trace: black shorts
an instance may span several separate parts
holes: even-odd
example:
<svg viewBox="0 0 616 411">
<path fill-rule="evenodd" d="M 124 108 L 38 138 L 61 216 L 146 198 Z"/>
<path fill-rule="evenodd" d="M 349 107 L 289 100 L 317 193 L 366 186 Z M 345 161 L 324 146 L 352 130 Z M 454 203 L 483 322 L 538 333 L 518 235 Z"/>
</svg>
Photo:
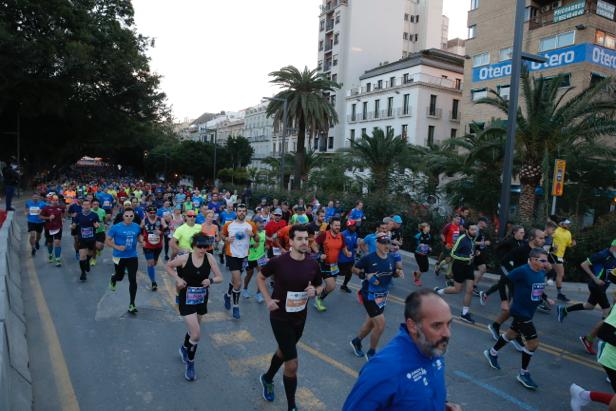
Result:
<svg viewBox="0 0 616 411">
<path fill-rule="evenodd" d="M 320 262 L 321 274 L 323 279 L 332 278 L 336 278 L 339 273 L 340 275 L 340 271 L 339 266 L 337 270 L 338 271 L 331 271 L 331 267 L 330 263 Z"/>
<path fill-rule="evenodd" d="M 27 223 L 28 227 L 28 232 L 36 231 L 39 235 L 40 234 L 43 232 L 44 227 L 44 223 L 33 223 L 29 222 Z"/>
<path fill-rule="evenodd" d="M 98 232 L 96 233 L 95 234 L 95 241 L 100 243 L 104 243 L 105 241 L 105 236 L 106 236 L 105 232 Z"/>
<path fill-rule="evenodd" d="M 230 271 L 242 271 L 243 269 L 244 261 L 247 259 L 243 258 L 240 258 L 227 255 L 226 256 L 226 262 L 227 266 Z"/>
<path fill-rule="evenodd" d="M 71 228 L 71 236 L 78 236 L 78 232 L 76 228 Z"/>
<path fill-rule="evenodd" d="M 78 248 L 80 249 L 95 250 L 96 246 L 96 240 L 94 239 L 89 239 L 85 240 L 83 239 L 79 239 L 78 242 Z"/>
<path fill-rule="evenodd" d="M 463 283 L 467 280 L 474 280 L 474 266 L 466 262 L 457 260 L 453 260 L 452 268 L 453 278 L 455 282 L 459 283 Z"/>
<path fill-rule="evenodd" d="M 554 254 L 550 253 L 548 253 L 548 260 L 550 264 L 556 264 L 557 262 L 557 258 Z"/>
<path fill-rule="evenodd" d="M 45 235 L 46 241 L 47 243 L 51 243 L 55 240 L 61 240 L 62 236 L 62 229 L 61 229 L 55 234 L 51 235 L 49 231 L 50 230 L 45 229 Z"/>
<path fill-rule="evenodd" d="M 538 338 L 537 332 L 535 327 L 531 319 L 526 319 L 519 317 L 513 316 L 513 320 L 510 328 L 517 333 L 523 336 L 525 340 L 532 340 Z"/>
<path fill-rule="evenodd" d="M 353 262 L 342 262 L 344 263 L 339 263 L 339 267 L 340 273 L 338 273 L 342 276 L 351 278 L 352 273 L 352 268 L 354 264 Z"/>
<path fill-rule="evenodd" d="M 270 321 L 273 333 L 279 348 L 283 355 L 283 360 L 288 361 L 297 358 L 297 350 L 296 346 L 302 336 L 305 323 L 305 321 L 293 320 L 282 320 L 270 318 Z"/>
<path fill-rule="evenodd" d="M 415 259 L 417 263 L 420 273 L 424 273 L 429 271 L 429 259 L 427 255 L 423 254 L 414 253 Z"/>
<path fill-rule="evenodd" d="M 147 260 L 151 260 L 158 261 L 160 255 L 162 250 L 162 246 L 161 248 L 145 248 L 143 249 L 145 258 Z"/>
<path fill-rule="evenodd" d="M 551 254 L 552 257 L 554 261 L 554 264 L 564 264 L 565 262 L 565 261 L 564 257 L 559 257 L 555 255 Z"/>
<path fill-rule="evenodd" d="M 179 295 L 179 312 L 181 316 L 185 316 L 193 314 L 203 315 L 207 314 L 207 310 L 208 296 L 205 297 L 203 304 L 189 305 L 185 304 L 186 298 L 186 289 L 181 289 Z M 209 288 L 208 291 L 209 294 Z"/>
<path fill-rule="evenodd" d="M 381 308 L 374 300 L 369 300 L 367 295 L 366 295 L 359 290 L 358 293 L 358 299 L 365 309 L 369 317 L 373 318 L 383 314 L 385 306 L 384 304 Z"/>
<path fill-rule="evenodd" d="M 608 298 L 606 294 L 606 290 L 598 287 L 589 285 L 588 287 L 590 294 L 587 301 L 590 304 L 594 306 L 598 304 L 602 309 L 606 309 L 610 308 L 610 303 Z"/>
<path fill-rule="evenodd" d="M 254 261 L 248 260 L 248 263 L 247 268 L 252 269 L 258 269 L 258 264 L 257 260 L 252 260 Z"/>
<path fill-rule="evenodd" d="M 487 259 L 488 261 L 487 254 L 485 251 L 474 257 L 473 264 L 475 268 L 477 268 L 482 265 L 487 265 Z"/>
</svg>

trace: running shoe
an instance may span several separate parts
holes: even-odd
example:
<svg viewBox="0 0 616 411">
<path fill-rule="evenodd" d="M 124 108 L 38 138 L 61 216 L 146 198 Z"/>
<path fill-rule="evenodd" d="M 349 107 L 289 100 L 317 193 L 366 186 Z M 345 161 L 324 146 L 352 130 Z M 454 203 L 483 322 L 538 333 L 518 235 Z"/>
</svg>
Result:
<svg viewBox="0 0 616 411">
<path fill-rule="evenodd" d="M 249 299 L 251 297 L 250 293 L 247 289 L 243 289 L 242 292 L 242 297 L 246 299 Z"/>
<path fill-rule="evenodd" d="M 55 259 L 55 266 L 57 267 L 61 267 L 62 265 L 61 259 L 60 258 L 56 258 L 58 259 Z"/>
<path fill-rule="evenodd" d="M 500 370 L 501 368 L 499 364 L 498 363 L 498 356 L 490 354 L 490 349 L 488 349 L 483 351 L 484 356 L 487 360 L 489 364 L 493 369 L 497 369 Z"/>
<path fill-rule="evenodd" d="M 555 285 L 555 281 L 552 279 L 548 279 L 547 281 L 547 285 L 550 286 L 551 286 Z"/>
<path fill-rule="evenodd" d="M 365 354 L 366 361 L 370 361 L 371 358 L 375 356 L 376 353 L 374 349 L 370 348 Z"/>
<path fill-rule="evenodd" d="M 557 307 L 557 318 L 560 323 L 562 323 L 567 315 L 566 307 L 564 305 L 560 305 L 560 303 Z"/>
<path fill-rule="evenodd" d="M 194 381 L 196 378 L 195 368 L 194 364 L 194 360 L 192 361 L 188 360 L 186 363 L 185 379 L 188 381 Z"/>
<path fill-rule="evenodd" d="M 350 293 L 352 292 L 348 287 L 347 285 L 341 285 L 340 288 L 340 290 L 346 292 L 346 293 Z"/>
<path fill-rule="evenodd" d="M 129 304 L 128 311 L 128 313 L 132 314 L 136 314 L 138 311 L 135 305 L 133 304 Z"/>
<path fill-rule="evenodd" d="M 157 291 L 157 289 L 158 287 L 156 282 L 154 282 L 156 281 L 152 282 L 151 287 L 151 291 Z"/>
<path fill-rule="evenodd" d="M 480 305 L 483 306 L 484 306 L 487 304 L 488 296 L 484 291 L 480 291 L 479 294 Z"/>
<path fill-rule="evenodd" d="M 97 261 L 96 260 L 95 256 L 94 258 L 93 256 L 90 260 L 90 266 L 95 266 Z"/>
<path fill-rule="evenodd" d="M 35 245 L 36 250 L 39 250 L 40 248 L 40 243 L 38 242 L 36 242 Z"/>
<path fill-rule="evenodd" d="M 314 306 L 319 312 L 323 312 L 327 310 L 326 306 L 324 305 L 322 299 L 321 301 L 320 297 L 316 297 L 315 299 Z"/>
<path fill-rule="evenodd" d="M 433 290 L 434 292 L 439 293 L 439 291 L 443 288 L 436 286 L 438 287 L 434 287 Z"/>
<path fill-rule="evenodd" d="M 48 261 L 49 263 L 53 263 L 54 261 L 54 259 L 53 254 L 48 254 Z"/>
<path fill-rule="evenodd" d="M 258 303 L 262 303 L 264 302 L 264 298 L 260 292 L 257 292 L 255 296 L 256 300 Z"/>
<path fill-rule="evenodd" d="M 550 313 L 551 311 L 551 309 L 550 305 L 544 302 L 543 302 L 538 306 L 538 310 L 545 313 Z"/>
<path fill-rule="evenodd" d="M 181 345 L 179 349 L 179 351 L 181 358 L 182 361 L 185 365 L 188 361 L 188 353 L 185 346 L 183 345 Z"/>
<path fill-rule="evenodd" d="M 223 296 L 224 302 L 224 306 L 227 310 L 231 309 L 231 298 L 226 292 Z"/>
<path fill-rule="evenodd" d="M 85 272 L 84 274 L 83 272 L 80 276 L 80 281 L 85 282 L 87 279 Z"/>
<path fill-rule="evenodd" d="M 473 292 L 473 296 L 479 297 L 481 295 L 481 291 L 475 286 L 473 288 L 472 294 Z"/>
<path fill-rule="evenodd" d="M 521 336 L 518 335 L 515 339 L 511 340 L 511 342 L 515 349 L 519 352 L 523 352 L 525 347 L 525 344 Z"/>
<path fill-rule="evenodd" d="M 352 348 L 355 355 L 360 358 L 365 356 L 365 354 L 362 349 L 361 339 L 360 341 L 358 338 L 355 338 L 349 342 Z"/>
<path fill-rule="evenodd" d="M 582 394 L 585 390 L 581 387 L 574 383 L 572 383 L 570 387 L 570 405 L 572 411 L 581 411 L 582 407 L 587 405 L 590 403 L 590 399 L 582 398 Z"/>
<path fill-rule="evenodd" d="M 232 310 L 232 317 L 237 320 L 241 319 L 240 318 L 240 311 L 238 306 L 234 306 Z"/>
<path fill-rule="evenodd" d="M 116 291 L 116 283 L 113 279 L 113 275 L 111 279 L 110 278 L 109 289 L 114 292 Z"/>
<path fill-rule="evenodd" d="M 529 372 L 526 373 L 519 373 L 517 377 L 517 380 L 526 388 L 531 390 L 535 390 L 539 387 L 538 386 L 532 379 Z"/>
<path fill-rule="evenodd" d="M 415 286 L 419 287 L 423 286 L 423 284 L 421 280 L 421 279 L 416 278 L 418 279 L 415 279 L 414 282 Z"/>
<path fill-rule="evenodd" d="M 494 326 L 493 324 L 489 324 L 487 327 L 492 337 L 495 341 L 498 341 L 500 334 L 500 329 Z"/>
<path fill-rule="evenodd" d="M 464 321 L 471 324 L 475 324 L 476 321 L 475 321 L 470 312 L 465 313 L 467 314 L 460 314 L 460 318 Z"/>
<path fill-rule="evenodd" d="M 583 345 L 586 352 L 592 355 L 596 355 L 596 352 L 593 346 L 593 342 L 589 340 L 586 336 L 580 336 L 579 339 L 580 341 Z"/>
<path fill-rule="evenodd" d="M 265 377 L 265 374 L 262 374 L 259 378 L 259 380 L 262 386 L 262 395 L 265 401 L 273 402 L 275 398 L 274 390 L 274 386 L 273 382 L 267 382 L 264 377 Z"/>
<path fill-rule="evenodd" d="M 559 301 L 568 302 L 571 300 L 563 294 L 562 293 L 558 293 L 557 296 L 557 298 Z"/>
</svg>

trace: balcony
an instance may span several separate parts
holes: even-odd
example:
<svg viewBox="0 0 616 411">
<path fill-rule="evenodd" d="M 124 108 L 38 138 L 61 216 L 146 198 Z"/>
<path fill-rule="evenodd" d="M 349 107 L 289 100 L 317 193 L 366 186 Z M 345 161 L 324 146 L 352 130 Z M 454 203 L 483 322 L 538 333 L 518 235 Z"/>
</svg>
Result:
<svg viewBox="0 0 616 411">
<path fill-rule="evenodd" d="M 350 114 L 352 115 L 347 115 L 347 122 L 349 123 L 353 123 L 357 122 L 358 118 L 358 116 L 356 115 Z"/>
<path fill-rule="evenodd" d="M 575 0 L 545 1 L 539 0 L 535 15 L 530 15 L 529 26 L 529 31 L 550 25 L 559 23 L 559 22 L 588 14 L 593 14 L 602 15 L 606 12 L 597 8 L 597 0 L 589 0 L 585 1 Z M 604 16 L 613 21 L 615 16 Z"/>
<path fill-rule="evenodd" d="M 330 63 L 326 63 L 324 66 L 323 72 L 329 72 L 331 70 L 332 64 Z"/>
<path fill-rule="evenodd" d="M 396 109 L 396 113 L 397 117 L 411 117 L 412 115 L 412 107 L 409 106 L 405 108 L 401 107 Z"/>
<path fill-rule="evenodd" d="M 348 5 L 348 0 L 332 0 L 328 2 L 327 1 L 326 5 L 321 5 L 320 8 L 322 14 L 331 12 L 336 8 L 341 5 Z"/>
<path fill-rule="evenodd" d="M 328 20 L 326 26 L 326 32 L 332 31 L 334 27 L 334 20 Z"/>
<path fill-rule="evenodd" d="M 442 114 L 442 109 L 434 107 L 427 107 L 426 111 L 426 115 L 428 118 L 439 119 L 441 118 Z"/>
<path fill-rule="evenodd" d="M 449 111 L 449 119 L 450 121 L 459 123 L 461 118 L 461 112 L 459 111 Z"/>
<path fill-rule="evenodd" d="M 393 107 L 392 109 L 386 110 L 381 110 L 380 113 L 380 118 L 385 119 L 389 119 L 394 118 L 394 112 Z"/>
<path fill-rule="evenodd" d="M 333 45 L 333 41 L 328 42 L 325 46 L 325 51 L 326 53 L 332 50 Z"/>
</svg>

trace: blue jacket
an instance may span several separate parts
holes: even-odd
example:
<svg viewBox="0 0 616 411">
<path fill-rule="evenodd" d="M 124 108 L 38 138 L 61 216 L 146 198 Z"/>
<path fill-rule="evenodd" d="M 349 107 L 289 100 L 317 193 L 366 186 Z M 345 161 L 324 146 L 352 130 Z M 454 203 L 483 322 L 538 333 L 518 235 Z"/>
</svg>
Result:
<svg viewBox="0 0 616 411">
<path fill-rule="evenodd" d="M 343 406 L 343 411 L 445 411 L 446 392 L 445 381 L 445 366 L 443 357 L 428 358 L 421 353 L 409 335 L 405 324 L 401 324 L 399 333 L 390 343 L 375 355 L 362 369 L 358 379 Z"/>
</svg>

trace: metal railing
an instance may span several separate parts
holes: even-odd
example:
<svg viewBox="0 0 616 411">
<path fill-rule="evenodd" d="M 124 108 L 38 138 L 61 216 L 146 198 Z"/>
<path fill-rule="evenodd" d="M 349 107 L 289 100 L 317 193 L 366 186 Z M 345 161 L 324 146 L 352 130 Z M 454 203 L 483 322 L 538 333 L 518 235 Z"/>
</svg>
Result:
<svg viewBox="0 0 616 411">
<path fill-rule="evenodd" d="M 405 107 L 407 108 L 401 107 L 396 109 L 396 115 L 399 117 L 408 117 L 412 116 L 412 108 L 411 106 Z"/>
<path fill-rule="evenodd" d="M 442 115 L 442 109 L 433 107 L 427 107 L 426 109 L 426 113 L 427 117 L 432 118 L 440 119 Z"/>
<path fill-rule="evenodd" d="M 461 112 L 459 111 L 449 111 L 449 120 L 455 122 L 460 122 L 461 116 Z"/>
</svg>

